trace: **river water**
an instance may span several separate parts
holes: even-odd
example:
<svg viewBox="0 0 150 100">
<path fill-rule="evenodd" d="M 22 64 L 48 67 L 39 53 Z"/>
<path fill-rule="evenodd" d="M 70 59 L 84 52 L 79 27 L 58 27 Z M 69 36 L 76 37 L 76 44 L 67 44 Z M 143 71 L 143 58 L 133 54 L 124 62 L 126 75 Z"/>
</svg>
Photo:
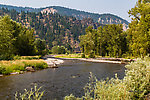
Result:
<svg viewBox="0 0 150 100">
<path fill-rule="evenodd" d="M 62 100 L 64 96 L 71 94 L 74 94 L 75 96 L 79 96 L 79 97 L 83 95 L 83 89 L 86 84 L 87 82 L 88 84 L 89 77 L 89 73 L 92 72 L 99 80 L 102 79 L 106 79 L 107 77 L 111 78 L 115 76 L 115 73 L 117 73 L 120 79 L 124 77 L 125 65 L 123 64 L 115 64 L 101 63 L 97 63 L 87 62 L 75 60 L 65 60 L 65 62 L 64 64 L 59 66 L 59 68 L 53 69 L 50 68 L 34 72 L 30 72 L 23 74 L 10 76 L 0 77 L 0 100 L 14 100 L 14 96 L 16 92 L 17 91 L 23 93 L 24 89 L 28 89 L 33 88 L 36 83 L 38 87 L 42 86 L 42 89 L 40 90 L 45 90 L 44 97 L 42 100 Z"/>
</svg>

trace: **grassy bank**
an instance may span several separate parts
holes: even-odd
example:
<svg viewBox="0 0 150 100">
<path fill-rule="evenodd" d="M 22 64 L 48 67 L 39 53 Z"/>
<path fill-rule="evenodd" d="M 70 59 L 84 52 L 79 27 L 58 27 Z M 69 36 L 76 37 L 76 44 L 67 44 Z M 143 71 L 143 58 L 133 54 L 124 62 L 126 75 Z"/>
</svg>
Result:
<svg viewBox="0 0 150 100">
<path fill-rule="evenodd" d="M 36 60 L 41 58 L 41 56 L 14 56 L 13 59 L 16 60 L 31 60 L 36 59 Z"/>
<path fill-rule="evenodd" d="M 26 71 L 26 67 L 34 67 L 35 70 L 47 68 L 48 66 L 46 62 L 43 61 L 45 60 L 13 60 L 11 61 L 0 61 L 0 74 L 9 75 L 11 73 L 16 72 L 23 73 L 21 72 Z"/>
</svg>

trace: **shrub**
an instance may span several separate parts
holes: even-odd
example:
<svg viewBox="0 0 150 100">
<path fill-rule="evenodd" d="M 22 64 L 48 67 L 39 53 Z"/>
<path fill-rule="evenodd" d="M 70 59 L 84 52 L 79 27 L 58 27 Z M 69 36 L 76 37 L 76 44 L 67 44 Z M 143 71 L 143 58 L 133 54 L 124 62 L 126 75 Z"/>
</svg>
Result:
<svg viewBox="0 0 150 100">
<path fill-rule="evenodd" d="M 141 99 L 145 97 L 145 94 L 146 96 L 149 92 L 150 94 L 150 57 L 145 57 L 142 59 L 137 59 L 137 61 L 135 62 L 130 63 L 130 65 L 126 65 L 126 68 L 129 70 L 126 70 L 126 77 L 125 75 L 123 82 L 124 80 L 125 85 L 127 86 L 129 91 L 130 91 L 130 96 L 131 94 L 132 99 Z"/>
<path fill-rule="evenodd" d="M 85 89 L 85 94 L 81 98 L 77 98 L 74 96 L 73 95 L 67 96 L 63 99 L 68 100 L 142 100 L 146 99 L 146 97 L 150 92 L 150 57 L 146 57 L 143 59 L 139 59 L 135 62 L 129 63 L 131 64 L 124 66 L 127 68 L 125 78 L 121 80 L 117 78 L 117 74 L 114 80 L 114 78 L 110 79 L 98 81 L 91 73 L 90 77 L 90 82 L 85 86 L 84 91 Z"/>
<path fill-rule="evenodd" d="M 20 60 L 21 58 L 21 56 L 17 55 L 12 58 L 15 60 Z"/>
<path fill-rule="evenodd" d="M 85 53 L 81 54 L 81 58 L 85 58 L 85 54 L 83 54 Z"/>
<path fill-rule="evenodd" d="M 6 68 L 0 66 L 0 74 L 4 74 L 2 73 L 6 71 Z"/>
<path fill-rule="evenodd" d="M 16 92 L 15 96 L 15 100 L 41 100 L 42 96 L 43 98 L 44 91 L 40 92 L 41 87 L 39 88 L 38 89 L 36 84 L 34 87 L 34 91 L 32 87 L 31 90 L 29 90 L 25 89 L 25 91 L 22 95 L 20 92 L 18 96 L 18 92 Z"/>
<path fill-rule="evenodd" d="M 35 66 L 37 69 L 43 69 L 48 67 L 47 63 L 43 62 L 38 62 L 40 63 L 36 63 Z"/>
<path fill-rule="evenodd" d="M 65 54 L 67 52 L 67 48 L 66 48 L 63 46 L 56 46 L 52 47 L 52 50 L 51 50 L 53 54 Z"/>
<path fill-rule="evenodd" d="M 47 63 L 43 61 L 38 60 L 40 61 L 37 60 L 30 60 L 26 61 L 26 60 L 22 62 L 25 64 L 25 67 L 34 66 L 36 70 L 37 69 L 43 69 L 48 67 Z"/>
</svg>

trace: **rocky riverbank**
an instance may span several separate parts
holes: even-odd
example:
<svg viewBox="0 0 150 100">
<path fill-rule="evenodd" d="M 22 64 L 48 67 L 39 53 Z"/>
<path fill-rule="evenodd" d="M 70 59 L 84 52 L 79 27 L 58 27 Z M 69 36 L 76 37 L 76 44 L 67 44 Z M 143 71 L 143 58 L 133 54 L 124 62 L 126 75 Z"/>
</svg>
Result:
<svg viewBox="0 0 150 100">
<path fill-rule="evenodd" d="M 52 58 L 48 58 L 45 60 L 47 63 L 49 68 L 57 68 L 58 66 L 59 65 L 63 63 L 64 63 L 64 61 L 59 59 Z"/>
</svg>

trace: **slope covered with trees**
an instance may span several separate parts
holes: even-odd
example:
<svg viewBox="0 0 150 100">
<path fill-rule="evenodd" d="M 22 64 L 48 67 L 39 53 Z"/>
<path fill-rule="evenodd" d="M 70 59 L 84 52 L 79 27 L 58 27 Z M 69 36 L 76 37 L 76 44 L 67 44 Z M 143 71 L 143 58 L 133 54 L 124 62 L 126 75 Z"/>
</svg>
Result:
<svg viewBox="0 0 150 100">
<path fill-rule="evenodd" d="M 91 18 L 86 18 L 82 20 L 79 20 L 74 17 L 72 17 L 62 16 L 56 13 L 44 13 L 38 12 L 40 13 L 30 12 L 25 12 L 23 11 L 20 13 L 15 10 L 10 10 L 3 8 L 1 9 L 0 10 L 0 15 L 3 16 L 7 14 L 14 20 L 21 23 L 29 28 L 31 27 L 35 29 L 35 33 L 34 34 L 36 38 L 40 38 L 45 40 L 49 47 L 50 48 L 57 45 L 62 45 L 71 50 L 79 48 L 79 41 L 78 37 L 81 35 L 85 34 L 85 28 L 89 26 L 90 25 L 94 26 L 94 28 L 96 28 L 103 25 L 99 23 L 95 23 Z"/>
<path fill-rule="evenodd" d="M 61 14 L 62 15 L 73 16 L 79 19 L 88 18 L 92 18 L 95 22 L 99 22 L 103 24 L 124 24 L 128 25 L 129 23 L 129 22 L 115 15 L 111 14 L 101 14 L 91 13 L 83 11 L 81 11 L 74 9 L 67 8 L 63 7 L 55 6 L 51 6 L 46 8 L 51 8 L 56 9 L 57 13 Z"/>
</svg>

